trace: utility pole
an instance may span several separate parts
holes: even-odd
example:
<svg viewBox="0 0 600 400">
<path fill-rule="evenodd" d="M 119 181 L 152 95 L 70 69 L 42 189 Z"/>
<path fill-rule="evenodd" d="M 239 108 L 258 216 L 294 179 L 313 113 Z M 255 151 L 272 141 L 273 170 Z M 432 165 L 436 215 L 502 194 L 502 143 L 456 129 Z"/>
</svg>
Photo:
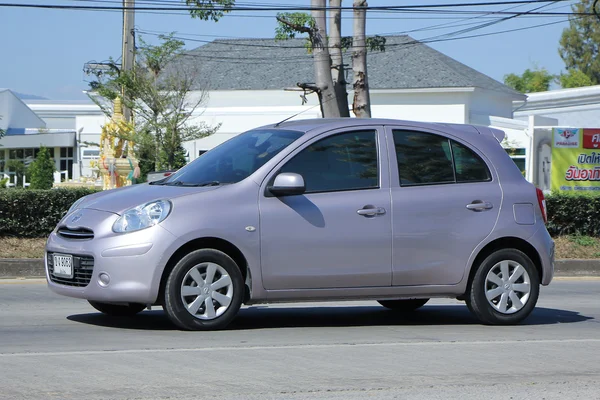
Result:
<svg viewBox="0 0 600 400">
<path fill-rule="evenodd" d="M 135 14 L 134 10 L 135 4 L 135 0 L 123 0 L 123 32 L 122 41 L 123 45 L 122 52 L 122 71 L 124 72 L 132 70 L 134 65 L 135 43 L 134 28 L 135 24 L 134 19 Z M 131 122 L 131 111 L 124 103 L 123 108 L 123 117 L 126 122 Z"/>
</svg>

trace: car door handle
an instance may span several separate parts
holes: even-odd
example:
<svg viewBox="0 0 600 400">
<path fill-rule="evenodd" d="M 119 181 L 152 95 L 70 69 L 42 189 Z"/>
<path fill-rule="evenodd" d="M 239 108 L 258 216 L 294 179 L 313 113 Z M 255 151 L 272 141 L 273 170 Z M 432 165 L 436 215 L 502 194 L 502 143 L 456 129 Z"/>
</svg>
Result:
<svg viewBox="0 0 600 400">
<path fill-rule="evenodd" d="M 382 215 L 386 213 L 386 212 L 385 208 L 379 207 L 369 207 L 368 209 L 366 205 L 365 208 L 364 208 L 357 210 L 357 214 L 364 216 L 369 216 Z"/>
<path fill-rule="evenodd" d="M 465 206 L 468 209 L 474 211 L 481 211 L 488 210 L 493 208 L 493 206 L 491 203 L 478 200 L 477 200 Z"/>
</svg>

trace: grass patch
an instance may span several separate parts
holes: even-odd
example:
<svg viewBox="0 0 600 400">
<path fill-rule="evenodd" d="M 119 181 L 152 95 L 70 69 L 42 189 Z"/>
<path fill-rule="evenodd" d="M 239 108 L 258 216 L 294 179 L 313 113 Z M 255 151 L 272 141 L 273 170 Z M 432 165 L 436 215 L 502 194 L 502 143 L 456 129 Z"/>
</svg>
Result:
<svg viewBox="0 0 600 400">
<path fill-rule="evenodd" d="M 600 258 L 600 239 L 594 237 L 578 235 L 570 235 L 568 236 L 563 236 L 554 238 L 556 246 L 556 258 L 561 259 L 585 259 Z"/>
<path fill-rule="evenodd" d="M 586 236 L 571 235 L 554 238 L 556 246 L 556 259 L 571 259 L 575 258 L 584 259 L 589 259 L 600 258 L 600 238 Z M 43 258 L 46 238 L 22 238 L 0 237 L 0 258 Z"/>
<path fill-rule="evenodd" d="M 24 238 L 4 237 L 0 237 L 0 258 L 43 258 L 46 238 Z"/>
<path fill-rule="evenodd" d="M 594 238 L 589 236 L 583 235 L 572 235 L 568 236 L 569 240 L 579 246 L 585 247 L 589 247 L 594 246 L 597 244 L 597 240 Z"/>
</svg>

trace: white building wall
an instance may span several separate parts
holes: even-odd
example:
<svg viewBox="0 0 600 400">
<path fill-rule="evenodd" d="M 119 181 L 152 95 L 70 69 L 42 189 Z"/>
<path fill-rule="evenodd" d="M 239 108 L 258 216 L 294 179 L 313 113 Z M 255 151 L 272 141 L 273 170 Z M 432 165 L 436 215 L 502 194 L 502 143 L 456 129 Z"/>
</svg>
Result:
<svg viewBox="0 0 600 400">
<path fill-rule="evenodd" d="M 212 136 L 183 144 L 188 151 L 190 161 L 196 158 L 202 152 L 210 149 L 244 131 L 261 126 L 276 123 L 288 118 L 293 119 L 320 118 L 321 114 L 316 93 L 304 95 L 302 90 L 285 90 L 253 91 L 236 90 L 234 91 L 214 91 L 206 93 L 205 102 L 196 109 L 189 123 L 204 123 L 210 126 L 220 125 L 217 133 Z M 473 110 L 490 124 L 491 117 L 497 115 L 501 117 L 511 108 L 512 100 L 502 94 L 488 93 L 471 88 L 441 88 L 435 89 L 371 90 L 371 97 L 373 117 L 411 120 L 429 122 L 472 123 L 471 116 Z M 82 142 L 99 143 L 102 125 L 107 122 L 107 118 L 96 105 L 78 103 L 38 101 L 30 104 L 31 108 L 41 115 L 48 124 L 68 127 L 78 132 L 78 139 Z M 81 174 L 88 177 L 91 173 L 89 166 L 91 159 L 82 159 L 83 151 L 95 148 L 91 146 L 74 149 L 77 154 L 75 162 L 81 161 Z M 200 97 L 201 93 L 192 93 L 188 99 L 188 105 L 195 104 Z M 350 92 L 348 98 L 350 102 L 354 93 Z M 79 164 L 73 167 L 79 170 Z"/>
<path fill-rule="evenodd" d="M 376 118 L 387 118 L 431 122 L 467 123 L 467 106 L 472 89 L 435 90 L 414 89 L 410 90 L 371 90 L 372 116 Z"/>
<path fill-rule="evenodd" d="M 590 128 L 595 128 L 600 127 L 600 85 L 586 87 L 569 89 L 565 89 L 528 94 L 526 102 L 514 102 L 514 118 L 517 119 L 525 120 L 530 116 L 555 118 L 558 121 L 556 125 L 567 127 Z"/>
<path fill-rule="evenodd" d="M 467 103 L 468 111 L 468 123 L 483 125 L 488 125 L 492 123 L 490 119 L 490 116 L 506 118 L 513 118 L 513 107 L 512 102 L 514 98 L 507 94 L 481 90 L 482 89 L 475 89 L 473 93 L 469 98 Z"/>
<path fill-rule="evenodd" d="M 558 121 L 558 126 L 570 127 L 591 128 L 600 127 L 600 101 L 599 103 L 585 106 L 563 107 L 552 110 L 545 109 L 541 110 L 534 110 L 523 112 L 515 112 L 515 119 L 525 120 L 530 116 L 541 116 L 553 118 Z"/>
<path fill-rule="evenodd" d="M 203 122 L 210 126 L 221 125 L 217 133 L 209 137 L 184 144 L 189 153 L 190 160 L 195 159 L 200 152 L 208 150 L 240 133 L 253 128 L 278 122 L 300 113 L 291 119 L 320 118 L 321 113 L 316 94 L 305 95 L 306 104 L 302 105 L 302 91 L 214 91 L 208 93 L 205 102 L 205 108 L 199 108 L 190 122 L 196 123 Z M 467 123 L 467 109 L 465 105 L 469 100 L 472 90 L 468 89 L 452 90 L 448 92 L 437 90 L 375 90 L 371 91 L 372 113 L 373 117 L 435 122 Z M 195 104 L 199 97 L 197 93 L 188 100 L 188 104 Z M 353 93 L 349 92 L 348 100 L 352 99 Z"/>
</svg>

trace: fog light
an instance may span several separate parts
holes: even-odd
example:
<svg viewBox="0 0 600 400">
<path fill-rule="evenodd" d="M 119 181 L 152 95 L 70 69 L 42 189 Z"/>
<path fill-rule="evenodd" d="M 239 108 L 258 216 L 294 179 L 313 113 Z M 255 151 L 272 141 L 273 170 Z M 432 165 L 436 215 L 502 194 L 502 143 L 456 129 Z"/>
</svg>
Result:
<svg viewBox="0 0 600 400">
<path fill-rule="evenodd" d="M 99 274 L 98 281 L 100 285 L 100 286 L 104 287 L 108 286 L 108 285 L 110 281 L 110 277 L 106 272 L 105 274 L 104 272 Z"/>
</svg>

